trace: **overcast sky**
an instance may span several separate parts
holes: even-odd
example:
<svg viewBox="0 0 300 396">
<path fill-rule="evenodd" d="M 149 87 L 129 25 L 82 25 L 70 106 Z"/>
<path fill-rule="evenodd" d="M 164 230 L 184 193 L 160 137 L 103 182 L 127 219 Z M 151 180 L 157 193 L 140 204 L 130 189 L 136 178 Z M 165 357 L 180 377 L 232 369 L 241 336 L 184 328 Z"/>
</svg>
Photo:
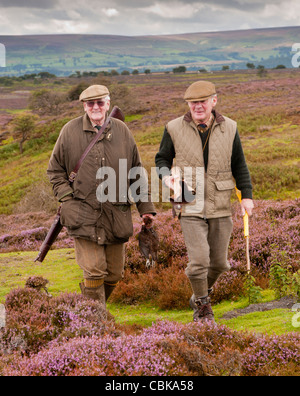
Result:
<svg viewBox="0 0 300 396">
<path fill-rule="evenodd" d="M 232 30 L 300 25 L 300 0 L 267 0 L 263 1 L 251 0 L 164 0 L 160 1 L 152 0 L 50 0 L 0 0 L 0 35 L 47 34 L 115 34 L 132 36 L 139 35 L 172 34 L 198 32 Z"/>
</svg>

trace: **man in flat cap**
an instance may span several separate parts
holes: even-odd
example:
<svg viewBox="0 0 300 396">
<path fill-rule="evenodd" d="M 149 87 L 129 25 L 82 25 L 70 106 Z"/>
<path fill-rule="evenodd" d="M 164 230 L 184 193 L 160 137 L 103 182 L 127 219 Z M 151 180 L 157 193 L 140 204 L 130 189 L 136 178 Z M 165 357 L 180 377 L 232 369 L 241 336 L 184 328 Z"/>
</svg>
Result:
<svg viewBox="0 0 300 396">
<path fill-rule="evenodd" d="M 194 311 L 194 321 L 214 321 L 214 317 L 209 296 L 215 283 L 222 273 L 230 269 L 227 259 L 229 243 L 232 231 L 232 218 L 230 198 L 235 184 L 242 194 L 242 215 L 246 211 L 251 217 L 253 208 L 251 179 L 245 159 L 238 131 L 236 122 L 218 113 L 215 109 L 217 102 L 217 94 L 215 85 L 207 81 L 197 81 L 187 89 L 184 98 L 190 109 L 185 115 L 170 122 L 166 126 L 159 151 L 156 156 L 156 165 L 159 169 L 159 173 L 165 185 L 174 190 L 177 176 L 172 173 L 172 168 L 174 159 L 182 177 L 189 186 L 195 192 L 196 200 L 183 206 L 179 215 L 189 258 L 186 274 L 189 279 L 194 293 L 189 303 Z"/>
<path fill-rule="evenodd" d="M 133 229 L 131 213 L 131 204 L 127 194 L 134 180 L 127 178 L 131 169 L 142 167 L 140 156 L 134 138 L 124 122 L 112 117 L 104 132 L 83 162 L 73 184 L 69 184 L 69 176 L 87 148 L 105 121 L 110 107 L 110 95 L 107 87 L 100 85 L 92 85 L 80 94 L 80 100 L 83 104 L 85 114 L 71 121 L 64 126 L 54 148 L 48 167 L 48 175 L 56 197 L 61 204 L 61 224 L 66 226 L 70 235 L 74 238 L 77 264 L 83 269 L 84 281 L 80 286 L 83 295 L 105 304 L 117 284 L 121 280 L 125 261 L 125 244 L 133 233 Z M 116 193 L 113 199 L 103 200 L 99 198 L 99 189 L 103 175 L 99 176 L 102 170 L 111 170 L 114 175 Z M 145 199 L 135 202 L 138 210 L 144 220 L 155 215 L 155 210 L 147 190 Z M 126 186 L 119 192 L 120 185 Z M 122 172 L 120 172 L 120 163 L 122 163 Z"/>
</svg>

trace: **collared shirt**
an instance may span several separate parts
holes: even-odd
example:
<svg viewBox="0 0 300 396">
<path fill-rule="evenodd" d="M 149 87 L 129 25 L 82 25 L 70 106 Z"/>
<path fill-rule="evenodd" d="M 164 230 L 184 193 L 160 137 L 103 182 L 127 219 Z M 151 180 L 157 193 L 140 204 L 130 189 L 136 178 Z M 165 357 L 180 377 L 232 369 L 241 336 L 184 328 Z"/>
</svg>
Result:
<svg viewBox="0 0 300 396">
<path fill-rule="evenodd" d="M 197 128 L 199 132 L 203 133 L 208 131 L 212 126 L 214 122 L 215 118 L 213 112 L 210 117 L 210 118 L 207 123 L 201 123 L 197 124 Z"/>
</svg>

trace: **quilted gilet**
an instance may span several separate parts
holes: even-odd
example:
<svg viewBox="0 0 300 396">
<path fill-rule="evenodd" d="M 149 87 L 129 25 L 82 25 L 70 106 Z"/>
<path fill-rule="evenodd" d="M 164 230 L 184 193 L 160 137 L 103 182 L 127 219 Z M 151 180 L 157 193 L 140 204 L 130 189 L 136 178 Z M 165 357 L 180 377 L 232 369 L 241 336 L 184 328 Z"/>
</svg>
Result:
<svg viewBox="0 0 300 396">
<path fill-rule="evenodd" d="M 183 206 L 182 216 L 196 216 L 209 219 L 214 218 L 232 216 L 230 200 L 232 191 L 235 185 L 231 169 L 231 161 L 233 144 L 237 129 L 237 123 L 229 118 L 218 115 L 213 124 L 209 140 L 209 152 L 207 172 L 205 172 L 202 141 L 199 135 L 199 131 L 193 121 L 187 121 L 185 116 L 175 119 L 167 124 L 167 130 L 170 135 L 174 145 L 176 155 L 175 160 L 176 166 L 180 168 L 184 178 L 188 185 L 196 191 L 196 199 L 193 203 Z"/>
</svg>

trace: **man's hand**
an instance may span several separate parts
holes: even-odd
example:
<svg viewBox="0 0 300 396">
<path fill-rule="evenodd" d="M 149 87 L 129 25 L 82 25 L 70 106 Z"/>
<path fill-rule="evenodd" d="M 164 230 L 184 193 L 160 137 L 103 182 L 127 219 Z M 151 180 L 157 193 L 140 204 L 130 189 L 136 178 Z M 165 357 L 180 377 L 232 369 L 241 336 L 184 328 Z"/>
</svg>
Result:
<svg viewBox="0 0 300 396">
<path fill-rule="evenodd" d="M 154 220 L 154 215 L 150 214 L 145 214 L 143 215 L 142 216 L 143 222 L 144 223 L 142 224 L 146 226 L 146 228 L 151 228 L 153 224 Z"/>
<path fill-rule="evenodd" d="M 165 176 L 162 181 L 168 187 L 174 191 L 174 199 L 176 199 L 181 196 L 182 192 L 182 190 L 179 181 L 179 176 L 177 175 L 173 175 L 175 176 Z"/>
<path fill-rule="evenodd" d="M 241 202 L 242 216 L 245 216 L 246 213 L 246 211 L 249 216 L 252 216 L 253 211 L 254 207 L 254 204 L 252 199 L 243 199 Z"/>
</svg>

